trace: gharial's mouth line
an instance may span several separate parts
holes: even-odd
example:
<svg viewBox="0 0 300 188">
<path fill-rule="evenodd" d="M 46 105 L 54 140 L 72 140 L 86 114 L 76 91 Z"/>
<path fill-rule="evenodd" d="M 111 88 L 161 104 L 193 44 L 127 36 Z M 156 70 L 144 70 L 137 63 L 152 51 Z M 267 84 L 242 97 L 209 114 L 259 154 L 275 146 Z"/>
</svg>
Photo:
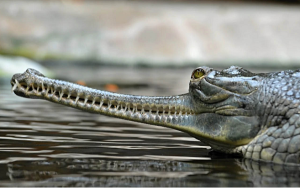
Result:
<svg viewBox="0 0 300 188">
<path fill-rule="evenodd" d="M 154 104 L 150 106 L 149 104 L 141 105 L 143 104 L 137 104 L 115 100 L 108 99 L 100 95 L 98 96 L 84 96 L 82 93 L 81 95 L 74 90 L 72 91 L 65 91 L 60 87 L 55 89 L 54 85 L 50 84 L 42 83 L 39 85 L 36 83 L 32 83 L 28 85 L 26 82 L 18 82 L 16 79 L 11 81 L 12 91 L 19 91 L 28 96 L 28 95 L 41 97 L 49 100 L 53 99 L 58 102 L 71 103 L 78 105 L 79 104 L 83 105 L 87 107 L 98 106 L 96 107 L 102 110 L 111 110 L 129 112 L 133 113 L 134 112 L 142 114 L 145 113 L 150 113 L 160 115 L 195 115 L 195 113 L 192 109 L 181 107 L 176 108 L 175 106 L 171 105 L 166 105 Z"/>
</svg>

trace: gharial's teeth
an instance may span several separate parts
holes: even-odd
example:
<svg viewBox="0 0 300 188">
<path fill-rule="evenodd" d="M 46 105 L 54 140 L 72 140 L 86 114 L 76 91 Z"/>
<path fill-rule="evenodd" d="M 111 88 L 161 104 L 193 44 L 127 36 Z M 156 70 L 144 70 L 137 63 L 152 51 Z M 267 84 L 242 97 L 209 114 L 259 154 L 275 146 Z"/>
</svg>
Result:
<svg viewBox="0 0 300 188">
<path fill-rule="evenodd" d="M 63 91 L 62 93 L 61 91 L 59 100 L 61 100 L 63 95 Z"/>
<path fill-rule="evenodd" d="M 18 85 L 14 84 L 11 90 L 12 92 L 18 87 L 16 86 Z"/>
<path fill-rule="evenodd" d="M 76 105 L 79 99 L 79 96 L 77 96 L 75 102 Z"/>
<path fill-rule="evenodd" d="M 45 89 L 43 82 L 42 83 L 42 91 L 46 90 Z"/>
<path fill-rule="evenodd" d="M 12 88 L 12 92 L 17 88 L 19 84 L 17 80 L 15 78 L 15 83 Z"/>
<path fill-rule="evenodd" d="M 179 115 L 181 116 L 182 115 L 182 111 L 180 109 L 179 111 Z"/>
<path fill-rule="evenodd" d="M 15 79 L 15 80 L 17 87 L 21 87 L 21 86 L 17 79 Z"/>
<path fill-rule="evenodd" d="M 85 98 L 84 103 L 84 105 L 86 105 L 88 98 Z"/>
</svg>

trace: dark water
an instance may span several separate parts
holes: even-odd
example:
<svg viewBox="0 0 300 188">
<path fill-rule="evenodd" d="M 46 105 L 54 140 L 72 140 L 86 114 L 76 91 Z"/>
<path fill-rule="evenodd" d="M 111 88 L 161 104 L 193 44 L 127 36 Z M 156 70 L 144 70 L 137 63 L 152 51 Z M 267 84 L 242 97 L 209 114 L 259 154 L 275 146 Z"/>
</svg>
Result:
<svg viewBox="0 0 300 188">
<path fill-rule="evenodd" d="M 10 85 L 3 85 L 0 90 L 0 186 L 134 186 L 162 186 L 166 187 L 210 186 L 300 186 L 300 168 L 296 167 L 259 163 L 210 152 L 210 148 L 199 141 L 183 133 L 170 129 L 116 119 L 89 113 L 39 100 L 25 99 L 15 96 L 10 90 Z M 144 74 L 129 72 L 123 77 L 140 77 L 141 82 L 148 77 L 152 78 L 148 85 L 134 84 L 142 87 L 133 87 L 121 88 L 119 92 L 126 93 L 149 94 L 177 94 L 188 88 L 182 83 L 188 83 L 189 70 L 178 70 L 169 74 L 167 79 L 158 71 L 141 70 Z M 114 70 L 116 74 L 111 74 L 105 78 L 112 81 L 115 76 L 121 74 L 122 70 Z M 178 75 L 182 77 L 187 74 L 186 80 L 174 81 Z M 88 76 L 86 71 L 81 70 L 81 76 Z M 100 84 L 108 81 L 99 80 Z M 164 81 L 157 81 L 158 77 Z M 126 84 L 126 78 L 122 80 Z"/>
</svg>

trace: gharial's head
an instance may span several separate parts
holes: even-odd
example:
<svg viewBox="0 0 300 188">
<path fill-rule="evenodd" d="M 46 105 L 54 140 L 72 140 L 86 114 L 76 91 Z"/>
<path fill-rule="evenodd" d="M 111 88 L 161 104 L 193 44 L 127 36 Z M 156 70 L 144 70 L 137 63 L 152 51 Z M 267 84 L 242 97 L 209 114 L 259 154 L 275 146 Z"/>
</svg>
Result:
<svg viewBox="0 0 300 188">
<path fill-rule="evenodd" d="M 219 71 L 206 67 L 199 67 L 192 72 L 189 88 L 189 93 L 191 97 L 195 112 L 197 115 L 197 122 L 194 129 L 201 130 L 194 136 L 210 145 L 215 149 L 228 150 L 226 149 L 246 144 L 256 136 L 259 131 L 259 115 L 256 110 L 257 108 L 259 91 L 261 88 L 262 74 L 255 74 L 240 67 L 232 66 L 230 68 Z"/>
<path fill-rule="evenodd" d="M 252 95 L 257 91 L 260 84 L 260 76 L 251 72 L 240 67 L 235 66 L 231 66 L 230 68 L 219 71 L 206 67 L 200 67 L 196 69 L 192 72 L 191 78 L 189 86 L 189 92 L 193 97 L 195 103 L 200 102 L 199 105 L 194 105 L 201 110 L 204 103 L 205 105 L 205 110 L 210 109 L 210 106 L 217 111 L 214 113 L 225 115 L 239 115 L 246 116 L 252 114 L 252 110 L 251 105 L 253 105 L 253 101 L 249 101 Z M 216 108 L 220 106 L 227 109 L 224 111 L 221 109 L 216 109 Z M 232 108 L 226 108 L 230 106 Z"/>
</svg>

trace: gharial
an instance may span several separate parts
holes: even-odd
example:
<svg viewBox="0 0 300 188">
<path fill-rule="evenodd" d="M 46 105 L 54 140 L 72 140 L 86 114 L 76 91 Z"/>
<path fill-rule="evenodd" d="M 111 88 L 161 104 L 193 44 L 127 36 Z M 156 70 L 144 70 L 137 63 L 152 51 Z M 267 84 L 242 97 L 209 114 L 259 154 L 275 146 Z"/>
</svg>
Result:
<svg viewBox="0 0 300 188">
<path fill-rule="evenodd" d="M 176 129 L 185 132 L 206 144 L 210 145 L 214 150 L 229 153 L 237 153 L 248 159 L 285 164 L 300 164 L 300 70 L 291 70 L 269 73 L 253 73 L 240 67 L 234 66 L 220 71 L 205 66 L 195 69 L 192 73 L 189 85 L 189 93 L 175 96 L 141 96 L 120 94 L 98 90 L 67 82 L 48 78 L 34 69 L 28 69 L 22 74 L 15 74 L 11 80 L 12 89 L 17 96 L 31 98 L 44 99 L 86 111 L 125 119 L 140 122 Z"/>
</svg>

